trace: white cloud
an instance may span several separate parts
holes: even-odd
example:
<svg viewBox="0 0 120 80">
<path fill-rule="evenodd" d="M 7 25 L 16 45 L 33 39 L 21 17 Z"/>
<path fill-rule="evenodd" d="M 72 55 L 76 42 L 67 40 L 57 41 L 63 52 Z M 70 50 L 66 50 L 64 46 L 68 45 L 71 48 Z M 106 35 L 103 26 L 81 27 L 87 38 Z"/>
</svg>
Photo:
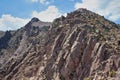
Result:
<svg viewBox="0 0 120 80">
<path fill-rule="evenodd" d="M 49 4 L 49 1 L 45 0 L 39 0 L 41 4 Z"/>
<path fill-rule="evenodd" d="M 0 30 L 6 31 L 7 30 L 15 30 L 21 27 L 22 27 L 30 21 L 30 19 L 25 19 L 17 17 L 15 17 L 9 14 L 3 14 L 0 18 Z M 58 9 L 54 6 L 50 6 L 45 10 L 40 12 L 36 11 L 33 11 L 33 12 L 31 16 L 32 17 L 36 17 L 43 21 L 45 21 L 52 22 L 53 20 L 54 19 L 61 16 L 62 15 Z M 64 15 L 66 15 L 65 13 Z"/>
<path fill-rule="evenodd" d="M 0 30 L 6 31 L 7 30 L 15 30 L 19 28 L 25 26 L 23 25 L 27 24 L 27 22 L 31 19 L 24 19 L 16 17 L 14 17 L 8 14 L 4 14 L 6 15 L 2 15 L 0 19 Z"/>
<path fill-rule="evenodd" d="M 92 11 L 94 11 L 102 15 L 103 15 L 109 19 L 113 21 L 115 21 L 119 19 L 120 19 L 120 13 L 119 15 L 120 11 L 120 7 L 119 0 L 82 0 L 81 4 L 80 2 L 77 2 L 75 5 L 75 9 L 82 8 L 86 8 Z"/>
<path fill-rule="evenodd" d="M 50 22 L 54 20 L 56 18 L 61 16 L 61 15 L 60 11 L 55 7 L 57 6 L 50 6 L 44 11 L 39 12 L 37 11 L 33 11 L 32 16 L 32 17 L 36 17 L 43 21 L 47 21 Z"/>
<path fill-rule="evenodd" d="M 41 2 L 39 3 L 47 5 L 54 1 L 55 0 L 31 0 L 31 2 Z"/>
</svg>

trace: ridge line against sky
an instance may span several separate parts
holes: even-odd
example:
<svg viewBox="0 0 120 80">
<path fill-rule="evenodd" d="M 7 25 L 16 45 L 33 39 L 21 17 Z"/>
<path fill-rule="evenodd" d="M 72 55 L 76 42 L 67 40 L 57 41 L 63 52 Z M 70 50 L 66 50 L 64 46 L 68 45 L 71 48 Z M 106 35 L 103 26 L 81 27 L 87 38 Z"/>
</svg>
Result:
<svg viewBox="0 0 120 80">
<path fill-rule="evenodd" d="M 24 26 L 27 22 L 29 22 L 32 17 L 36 17 L 40 19 L 42 21 L 46 21 L 51 22 L 56 18 L 61 16 L 62 15 L 66 15 L 66 13 L 73 11 L 79 8 L 87 8 L 87 9 L 97 13 L 104 16 L 108 19 L 115 22 L 120 24 L 120 7 L 119 0 L 18 0 L 10 0 L 12 1 L 5 0 L 1 0 L 0 3 L 0 30 L 4 30 L 2 31 L 9 30 L 15 30 L 19 28 Z"/>
</svg>

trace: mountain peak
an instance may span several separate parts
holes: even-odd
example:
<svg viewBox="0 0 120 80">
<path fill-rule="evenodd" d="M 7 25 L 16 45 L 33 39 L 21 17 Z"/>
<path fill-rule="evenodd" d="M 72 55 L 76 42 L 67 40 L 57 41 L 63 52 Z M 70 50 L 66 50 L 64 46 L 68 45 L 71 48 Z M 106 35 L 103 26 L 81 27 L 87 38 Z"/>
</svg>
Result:
<svg viewBox="0 0 120 80">
<path fill-rule="evenodd" d="M 85 11 L 88 9 L 84 8 L 80 8 L 75 11 L 82 11 L 80 12 Z"/>
<path fill-rule="evenodd" d="M 31 22 L 36 22 L 40 21 L 38 18 L 34 17 L 31 19 Z"/>
<path fill-rule="evenodd" d="M 41 21 L 37 18 L 32 18 L 30 22 L 26 24 L 23 28 L 13 32 L 10 31 L 5 33 L 1 32 L 2 36 L 3 35 L 0 39 L 0 80 L 34 80 L 87 80 L 112 80 L 110 79 L 119 80 L 120 78 L 120 34 L 120 29 L 118 25 L 93 12 L 84 8 L 79 8 L 79 9 L 72 12 L 67 15 L 66 17 L 62 16 L 59 18 L 55 19 L 53 23 L 47 22 L 43 22 Z"/>
</svg>

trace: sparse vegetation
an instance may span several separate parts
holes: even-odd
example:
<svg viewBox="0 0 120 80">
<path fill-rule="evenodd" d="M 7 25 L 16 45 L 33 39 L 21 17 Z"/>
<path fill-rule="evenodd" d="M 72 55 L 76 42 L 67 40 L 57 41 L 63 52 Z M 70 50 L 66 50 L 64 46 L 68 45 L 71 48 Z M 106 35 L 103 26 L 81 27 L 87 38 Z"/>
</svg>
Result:
<svg viewBox="0 0 120 80">
<path fill-rule="evenodd" d="M 116 71 L 115 70 L 111 70 L 110 73 L 110 77 L 115 77 L 116 73 Z"/>
<path fill-rule="evenodd" d="M 92 80 L 88 77 L 87 77 L 85 78 L 83 79 L 85 80 Z"/>
</svg>

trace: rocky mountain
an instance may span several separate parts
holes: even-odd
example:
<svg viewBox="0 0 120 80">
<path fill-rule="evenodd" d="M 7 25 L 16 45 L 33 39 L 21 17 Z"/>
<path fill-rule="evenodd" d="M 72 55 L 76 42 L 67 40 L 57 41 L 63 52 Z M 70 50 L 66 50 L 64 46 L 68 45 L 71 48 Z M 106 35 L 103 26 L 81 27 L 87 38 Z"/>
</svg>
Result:
<svg viewBox="0 0 120 80">
<path fill-rule="evenodd" d="M 106 19 L 98 14 L 95 13 L 83 8 L 81 8 L 73 12 L 69 13 L 68 13 L 66 17 L 62 16 L 59 18 L 55 19 L 52 23 L 40 21 L 38 18 L 32 18 L 30 22 L 25 25 L 25 26 L 15 31 L 12 31 L 0 32 L 0 80 L 119 80 L 120 78 L 120 26 Z"/>
</svg>

